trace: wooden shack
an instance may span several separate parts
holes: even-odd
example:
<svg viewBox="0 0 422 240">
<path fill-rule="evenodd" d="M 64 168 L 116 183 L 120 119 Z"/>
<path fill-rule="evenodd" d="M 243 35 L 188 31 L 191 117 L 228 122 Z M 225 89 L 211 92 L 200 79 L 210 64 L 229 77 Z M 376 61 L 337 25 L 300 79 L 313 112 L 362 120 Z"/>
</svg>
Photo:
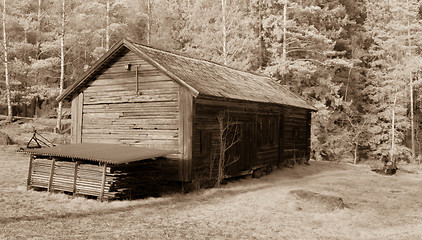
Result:
<svg viewBox="0 0 422 240">
<path fill-rule="evenodd" d="M 311 113 L 315 108 L 280 84 L 268 77 L 239 70 L 204 60 L 189 57 L 123 39 L 116 44 L 75 82 L 65 90 L 58 100 L 68 100 L 72 102 L 72 143 L 92 143 L 125 144 L 135 146 L 176 151 L 177 153 L 165 156 L 173 160 L 168 162 L 168 168 L 176 168 L 178 173 L 165 176 L 169 180 L 187 182 L 213 175 L 221 144 L 219 116 L 223 116 L 224 122 L 232 131 L 233 146 L 226 151 L 225 158 L 236 159 L 227 169 L 227 176 L 241 175 L 263 167 L 283 164 L 302 159 L 310 159 L 310 135 Z"/>
<path fill-rule="evenodd" d="M 50 147 L 20 150 L 23 152 L 31 154 L 28 173 L 27 184 L 28 189 L 44 190 L 57 192 L 58 191 L 76 195 L 80 195 L 94 197 L 100 200 L 132 199 L 150 196 L 158 196 L 161 192 L 162 186 L 166 185 L 166 180 L 162 177 L 171 174 L 177 174 L 170 171 L 177 171 L 177 169 L 161 168 L 161 164 L 167 162 L 162 156 L 174 153 L 175 151 L 167 150 L 147 149 L 125 145 L 92 143 L 79 143 Z"/>
</svg>

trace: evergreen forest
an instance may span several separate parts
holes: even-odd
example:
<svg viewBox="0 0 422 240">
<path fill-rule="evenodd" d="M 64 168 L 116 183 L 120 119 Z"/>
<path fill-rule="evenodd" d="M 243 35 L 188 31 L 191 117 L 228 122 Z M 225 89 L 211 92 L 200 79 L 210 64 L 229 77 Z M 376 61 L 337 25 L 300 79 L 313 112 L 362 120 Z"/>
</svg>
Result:
<svg viewBox="0 0 422 240">
<path fill-rule="evenodd" d="M 0 58 L 0 109 L 4 110 L 1 114 L 13 116 L 12 106 L 29 104 L 35 100 L 51 104 L 50 108 L 63 108 L 54 99 L 80 76 L 115 43 L 123 37 L 159 48 L 215 62 L 242 70 L 264 74 L 273 78 L 310 102 L 319 110 L 312 114 L 312 158 L 319 160 L 344 161 L 355 163 L 369 159 L 378 160 L 388 158 L 394 161 L 420 162 L 422 150 L 422 130 L 420 126 L 422 119 L 422 94 L 418 94 L 422 86 L 422 4 L 415 0 L 89 0 L 3 0 L 0 4 L 2 13 Z"/>
</svg>

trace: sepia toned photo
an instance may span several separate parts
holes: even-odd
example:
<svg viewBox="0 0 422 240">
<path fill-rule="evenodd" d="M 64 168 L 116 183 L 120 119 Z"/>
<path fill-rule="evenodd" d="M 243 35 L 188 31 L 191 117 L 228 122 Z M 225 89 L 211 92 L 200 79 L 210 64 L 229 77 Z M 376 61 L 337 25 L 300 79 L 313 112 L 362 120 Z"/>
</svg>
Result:
<svg viewBox="0 0 422 240">
<path fill-rule="evenodd" d="M 250 239 L 395 239 L 422 239 L 422 93 L 422 2 L 412 0 L 71 0 L 0 0 L 1 19 L 0 78 L 0 239 Z"/>
</svg>

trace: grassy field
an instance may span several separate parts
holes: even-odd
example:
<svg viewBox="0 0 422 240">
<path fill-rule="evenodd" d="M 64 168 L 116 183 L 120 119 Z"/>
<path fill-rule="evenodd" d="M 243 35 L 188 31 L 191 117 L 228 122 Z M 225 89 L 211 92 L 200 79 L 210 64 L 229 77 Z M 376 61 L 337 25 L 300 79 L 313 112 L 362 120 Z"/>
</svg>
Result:
<svg viewBox="0 0 422 240">
<path fill-rule="evenodd" d="M 131 201 L 101 202 L 83 198 L 75 198 L 62 194 L 53 194 L 26 190 L 26 181 L 28 165 L 28 156 L 16 153 L 17 146 L 0 147 L 0 239 L 189 239 L 422 239 L 422 175 L 399 172 L 393 176 L 380 175 L 370 171 L 369 167 L 321 162 L 310 162 L 310 166 L 298 166 L 292 169 L 279 169 L 269 175 L 256 179 L 244 179 L 232 182 L 219 188 L 203 190 L 186 194 L 170 194 L 162 197 Z M 347 206 L 343 209 L 331 211 L 319 203 L 296 199 L 289 191 L 300 189 L 341 197 Z"/>
</svg>

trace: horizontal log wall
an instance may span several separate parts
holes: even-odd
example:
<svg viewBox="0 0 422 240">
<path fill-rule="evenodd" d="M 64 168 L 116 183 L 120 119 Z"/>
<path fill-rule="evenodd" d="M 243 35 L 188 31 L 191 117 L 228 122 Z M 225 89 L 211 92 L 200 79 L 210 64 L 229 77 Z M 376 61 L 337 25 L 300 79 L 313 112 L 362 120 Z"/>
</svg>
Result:
<svg viewBox="0 0 422 240">
<path fill-rule="evenodd" d="M 83 104 L 82 142 L 106 143 L 135 145 L 143 147 L 173 150 L 180 150 L 178 141 L 179 135 L 179 85 L 166 75 L 161 72 L 153 66 L 133 53 L 125 50 L 116 59 L 107 65 L 87 87 L 84 91 Z M 125 66 L 130 62 L 132 70 L 128 71 Z M 176 154 L 172 157 L 179 158 L 181 154 Z M 135 72 L 138 67 L 138 73 Z"/>
<path fill-rule="evenodd" d="M 281 114 L 280 108 L 269 105 L 247 102 L 241 102 L 208 98 L 204 98 L 200 99 L 196 99 L 195 104 L 194 132 L 193 135 L 193 154 L 195 174 L 197 177 L 204 178 L 208 178 L 210 173 L 210 165 L 214 157 L 213 173 L 217 173 L 219 145 L 219 127 L 217 117 L 220 111 L 224 111 L 228 113 L 231 122 L 235 123 L 239 123 L 239 128 L 244 128 L 246 124 L 251 123 L 256 126 L 256 124 L 258 113 L 263 113 L 273 115 L 277 115 Z M 251 169 L 257 166 L 260 166 L 268 162 L 265 151 L 262 149 L 258 149 L 256 139 L 249 144 L 252 144 L 251 148 L 256 148 L 255 156 L 251 156 L 251 162 L 243 163 L 244 159 L 239 159 L 234 165 L 239 167 L 247 165 Z M 208 131 L 211 136 L 211 149 L 210 154 L 205 154 L 201 153 L 201 134 Z M 270 157 L 270 161 L 277 162 L 277 145 L 269 151 L 276 152 L 276 156 Z M 246 149 L 238 149 L 241 151 L 246 151 Z M 242 156 L 230 156 L 233 158 Z M 248 154 L 240 154 L 244 155 Z"/>
<path fill-rule="evenodd" d="M 287 164 L 304 160 L 304 159 L 308 160 L 310 156 L 310 128 L 311 116 L 310 112 L 304 109 L 292 108 L 286 108 L 284 117 L 283 136 L 284 151 L 283 156 L 283 162 Z"/>
<path fill-rule="evenodd" d="M 217 118 L 218 112 L 223 111 L 228 112 L 232 121 L 237 122 L 242 126 L 249 124 L 255 124 L 256 131 L 258 132 L 258 123 L 260 118 L 266 120 L 270 119 L 275 121 L 274 130 L 276 134 L 275 144 L 262 146 L 258 146 L 258 139 L 248 139 L 251 148 L 255 148 L 255 151 L 248 149 L 241 149 L 241 151 L 249 151 L 249 153 L 242 153 L 243 156 L 249 156 L 249 170 L 262 167 L 285 163 L 301 157 L 309 157 L 310 143 L 310 115 L 309 110 L 271 104 L 246 102 L 231 100 L 226 100 L 202 97 L 195 100 L 195 109 L 193 139 L 193 161 L 194 175 L 198 178 L 209 178 L 211 161 L 214 161 L 213 169 L 213 173 L 216 173 L 219 147 L 219 128 Z M 203 147 L 200 136 L 205 134 L 211 135 L 211 150 L 209 154 L 205 154 L 201 151 Z M 279 144 L 283 144 L 285 150 L 279 153 Z M 283 126 L 280 126 L 280 119 L 284 119 Z M 248 133 L 253 138 L 257 137 L 252 133 Z M 246 165 L 238 162 L 239 166 L 244 166 Z M 256 154 L 256 156 L 250 156 L 250 154 Z M 238 161 L 244 161 L 242 158 Z M 281 132 L 278 130 L 282 128 Z"/>
<path fill-rule="evenodd" d="M 104 170 L 104 165 L 95 162 L 85 161 L 72 161 L 65 158 L 54 160 L 40 156 L 41 157 L 34 156 L 31 162 L 30 171 L 28 175 L 28 188 L 42 189 L 50 191 L 60 191 L 80 195 L 96 197 L 102 200 L 123 199 L 132 199 L 150 196 L 155 196 L 160 194 L 160 190 L 165 183 L 162 177 L 166 174 L 173 174 L 177 173 L 177 169 L 171 168 L 163 168 L 163 164 L 167 166 L 167 162 L 172 160 L 160 158 L 155 160 L 146 160 L 118 165 L 106 165 Z"/>
</svg>

